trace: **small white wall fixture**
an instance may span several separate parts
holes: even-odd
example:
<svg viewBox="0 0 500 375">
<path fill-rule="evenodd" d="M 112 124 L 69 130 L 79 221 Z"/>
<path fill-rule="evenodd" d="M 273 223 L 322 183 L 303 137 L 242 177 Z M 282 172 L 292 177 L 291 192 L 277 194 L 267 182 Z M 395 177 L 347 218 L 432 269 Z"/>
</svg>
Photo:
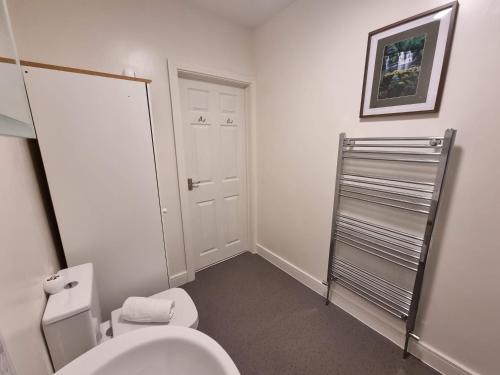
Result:
<svg viewBox="0 0 500 375">
<path fill-rule="evenodd" d="M 167 60 L 171 102 L 177 164 L 177 171 L 180 195 L 184 244 L 187 272 L 184 280 L 176 280 L 175 285 L 195 280 L 195 260 L 193 251 L 191 218 L 189 211 L 189 201 L 187 181 L 187 171 L 185 157 L 184 141 L 179 82 L 179 78 L 199 80 L 223 85 L 239 87 L 245 89 L 246 143 L 246 158 L 248 223 L 249 251 L 256 253 L 256 217 L 256 200 L 257 196 L 256 185 L 256 173 L 255 146 L 256 112 L 255 99 L 256 89 L 255 80 L 251 77 L 244 76 L 229 72 L 223 72 Z"/>
</svg>

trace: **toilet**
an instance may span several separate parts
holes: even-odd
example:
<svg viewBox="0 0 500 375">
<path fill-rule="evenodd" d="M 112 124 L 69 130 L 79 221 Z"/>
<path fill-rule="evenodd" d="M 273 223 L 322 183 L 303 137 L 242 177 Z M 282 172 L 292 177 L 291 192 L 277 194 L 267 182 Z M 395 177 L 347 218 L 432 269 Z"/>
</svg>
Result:
<svg viewBox="0 0 500 375">
<path fill-rule="evenodd" d="M 167 299 L 175 301 L 174 313 L 172 319 L 167 323 L 139 323 L 127 322 L 121 318 L 121 308 L 114 310 L 111 314 L 111 320 L 102 322 L 100 304 L 94 276 L 94 269 L 92 263 L 88 263 L 58 271 L 64 278 L 66 287 L 60 292 L 49 296 L 42 320 L 42 326 L 53 364 L 56 371 L 87 351 L 105 341 L 134 330 L 154 326 L 181 326 L 196 329 L 198 325 L 198 313 L 193 301 L 183 289 L 177 288 L 169 289 L 151 296 L 152 298 Z"/>
</svg>

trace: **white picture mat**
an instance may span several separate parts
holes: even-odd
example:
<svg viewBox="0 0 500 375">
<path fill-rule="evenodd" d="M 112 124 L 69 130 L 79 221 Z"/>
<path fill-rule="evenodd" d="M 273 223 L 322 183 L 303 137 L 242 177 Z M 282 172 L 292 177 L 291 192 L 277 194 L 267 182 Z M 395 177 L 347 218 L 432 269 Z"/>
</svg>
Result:
<svg viewBox="0 0 500 375">
<path fill-rule="evenodd" d="M 415 111 L 433 110 L 437 99 L 437 93 L 445 54 L 448 32 L 451 20 L 452 8 L 449 8 L 437 13 L 429 15 L 390 29 L 372 36 L 370 39 L 370 53 L 368 59 L 363 108 L 363 115 L 377 115 L 391 113 L 399 113 Z M 370 100 L 373 87 L 374 68 L 378 43 L 380 39 L 426 24 L 437 19 L 441 19 L 436 45 L 436 50 L 434 58 L 426 102 L 389 107 L 370 108 Z"/>
</svg>

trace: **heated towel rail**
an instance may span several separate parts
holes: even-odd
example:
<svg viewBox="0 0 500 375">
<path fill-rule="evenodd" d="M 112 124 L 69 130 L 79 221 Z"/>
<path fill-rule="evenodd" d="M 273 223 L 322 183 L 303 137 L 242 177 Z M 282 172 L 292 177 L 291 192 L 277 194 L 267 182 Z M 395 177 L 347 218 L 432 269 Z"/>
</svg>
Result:
<svg viewBox="0 0 500 375">
<path fill-rule="evenodd" d="M 328 289 L 326 304 L 328 304 L 332 283 L 340 285 L 389 313 L 406 322 L 406 333 L 403 356 L 407 357 L 409 338 L 419 339 L 414 332 L 417 313 L 428 252 L 450 153 L 457 130 L 447 129 L 443 137 L 399 137 L 347 138 L 344 133 L 340 134 L 327 282 Z"/>
</svg>

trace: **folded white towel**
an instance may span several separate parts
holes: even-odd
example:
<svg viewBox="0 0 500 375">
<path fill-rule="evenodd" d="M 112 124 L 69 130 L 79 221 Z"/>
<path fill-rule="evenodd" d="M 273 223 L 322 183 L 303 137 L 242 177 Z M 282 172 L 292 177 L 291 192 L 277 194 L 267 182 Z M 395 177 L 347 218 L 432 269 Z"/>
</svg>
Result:
<svg viewBox="0 0 500 375">
<path fill-rule="evenodd" d="M 173 315 L 173 309 L 175 305 L 175 301 L 163 299 L 148 298 L 140 297 L 128 297 L 124 303 L 122 308 L 121 317 L 125 320 L 133 322 L 149 323 L 154 322 L 164 323 L 169 322 Z"/>
</svg>

